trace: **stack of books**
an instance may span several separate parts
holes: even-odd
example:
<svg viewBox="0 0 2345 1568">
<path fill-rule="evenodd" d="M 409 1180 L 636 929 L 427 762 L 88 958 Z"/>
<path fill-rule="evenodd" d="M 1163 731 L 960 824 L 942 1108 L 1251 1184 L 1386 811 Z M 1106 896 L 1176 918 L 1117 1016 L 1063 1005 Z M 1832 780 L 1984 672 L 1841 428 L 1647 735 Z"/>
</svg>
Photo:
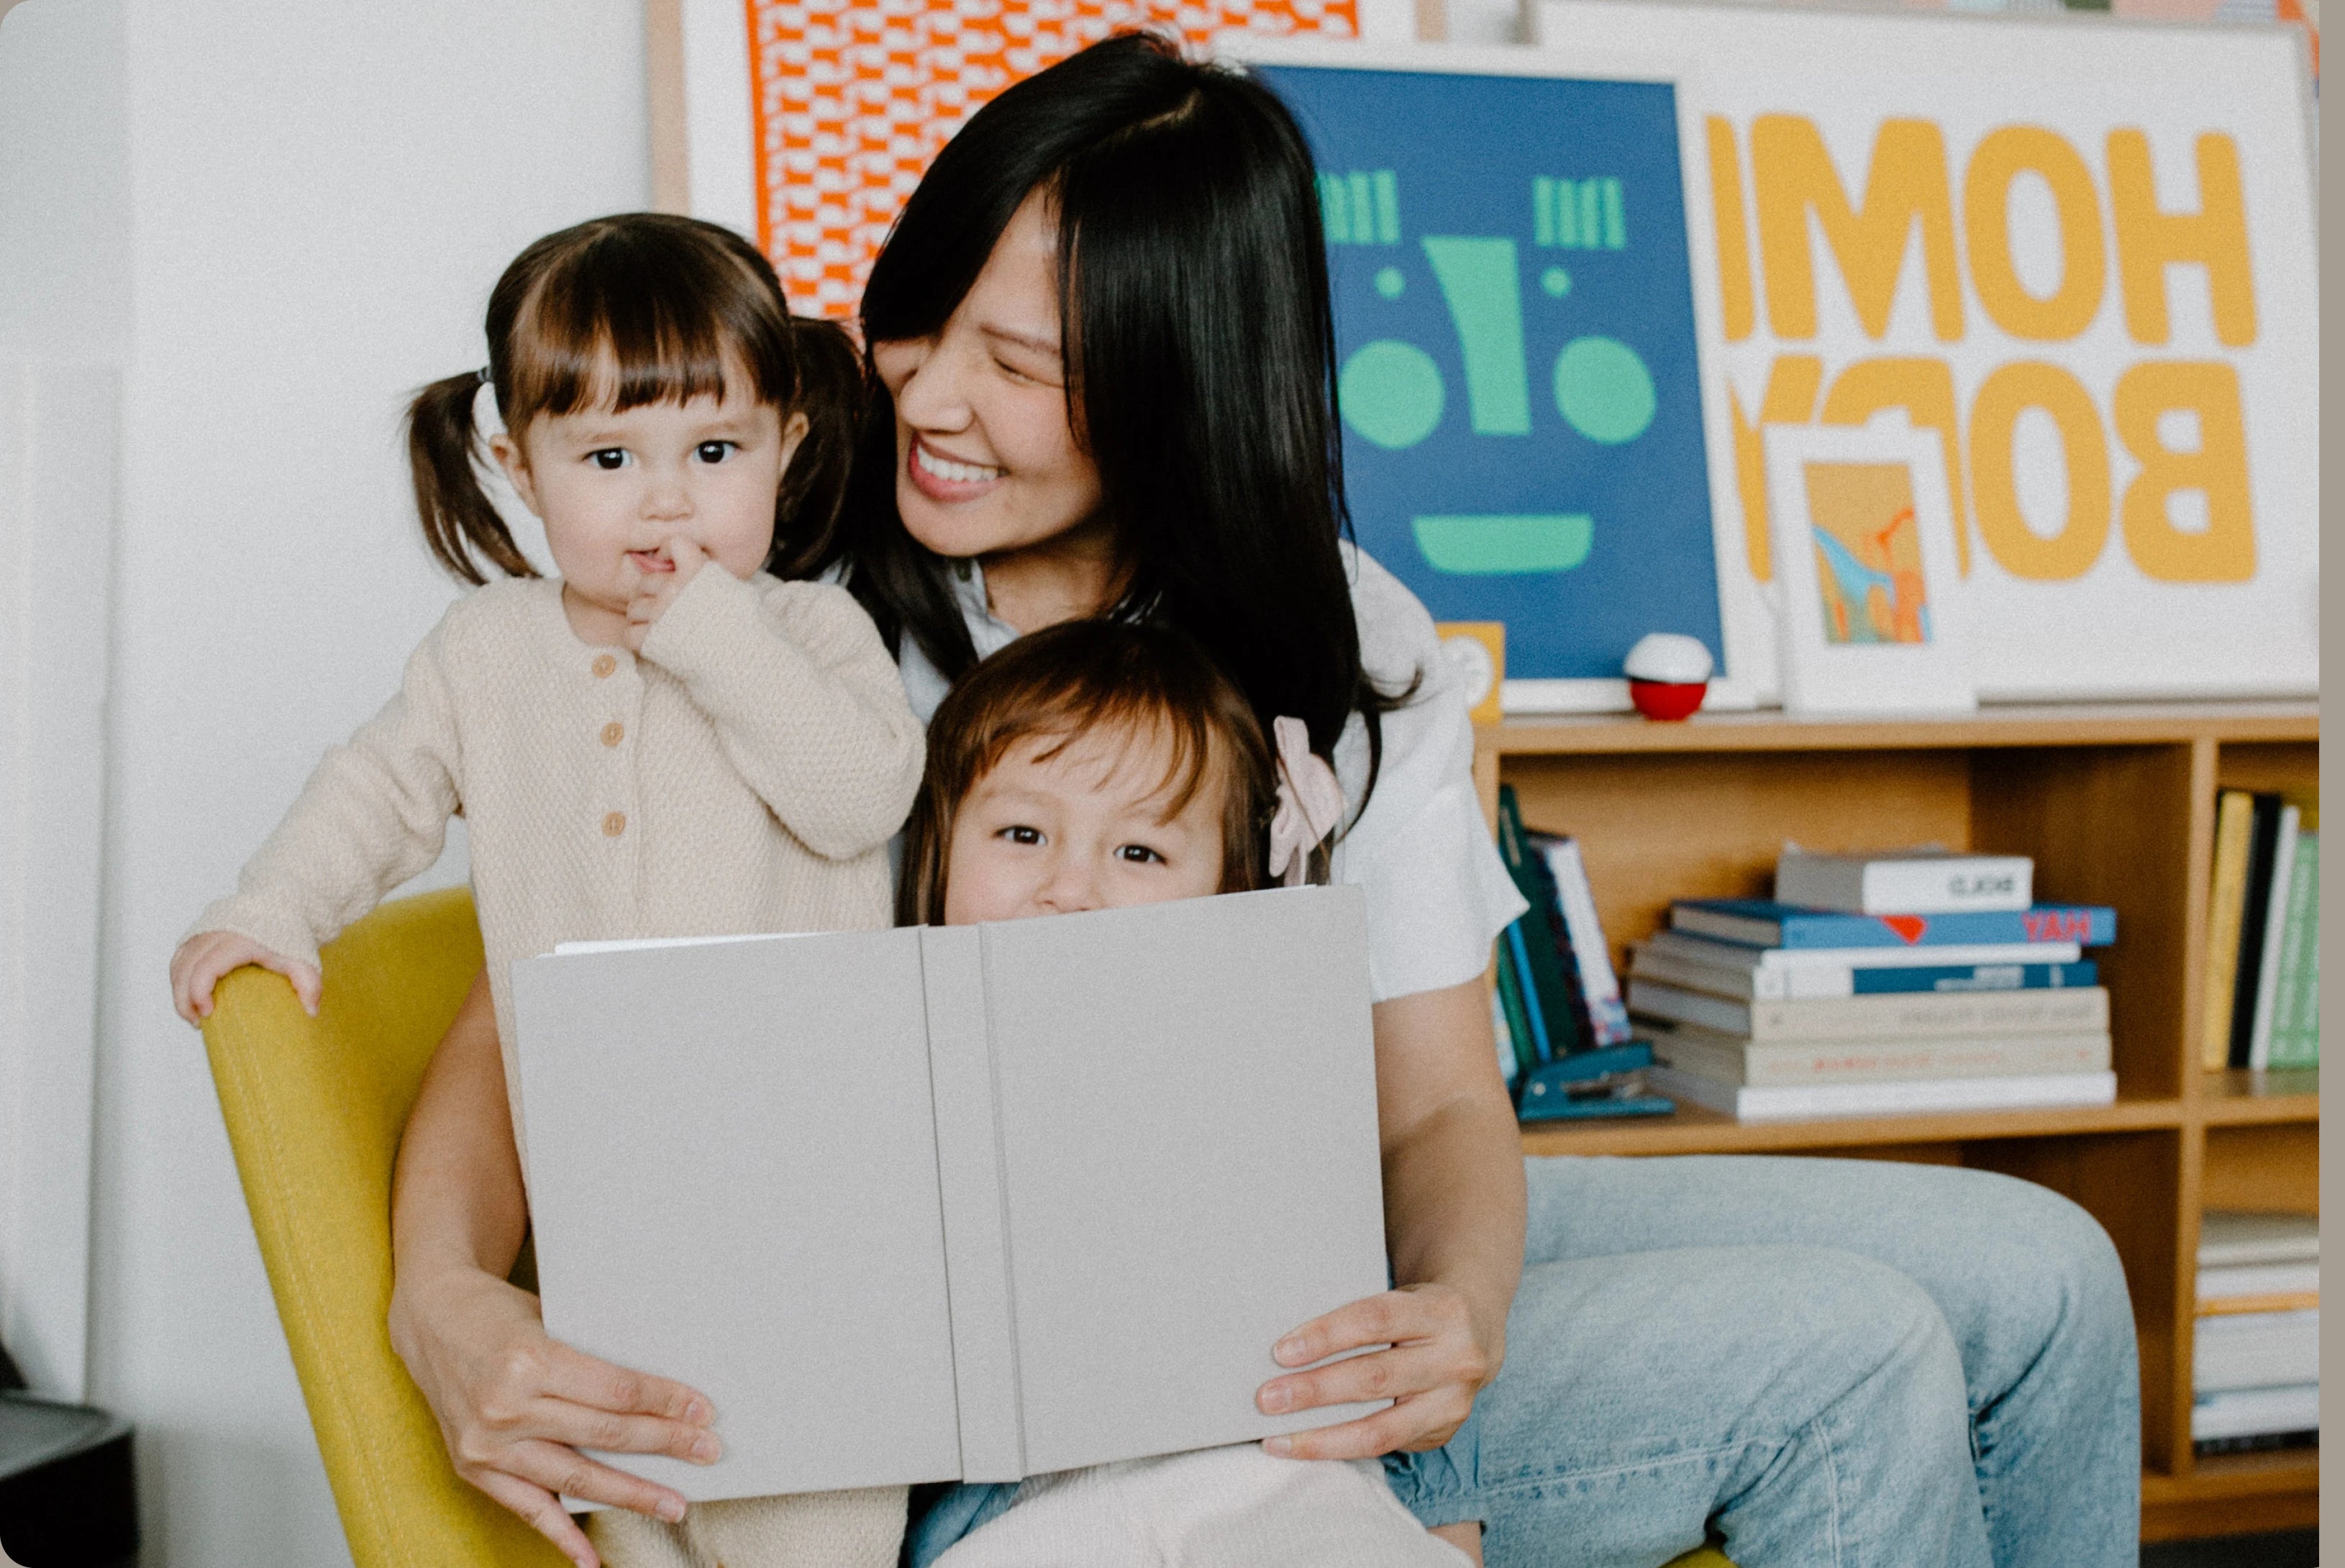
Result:
<svg viewBox="0 0 2345 1568">
<path fill-rule="evenodd" d="M 1530 908 L 1502 934 L 1497 945 L 1492 1015 L 1501 1068 L 1522 1119 L 1667 1114 L 1674 1102 L 1648 1091 L 1642 1072 L 1654 1059 L 1649 1043 L 1634 1038 L 1578 843 L 1570 837 L 1527 831 L 1512 785 L 1499 791 L 1498 845 L 1503 861 Z"/>
<path fill-rule="evenodd" d="M 2313 1217 L 2210 1211 L 2203 1216 L 2198 1257 L 2192 1435 L 2199 1452 L 2281 1446 L 2318 1439 L 2318 1221 Z"/>
<path fill-rule="evenodd" d="M 2208 1069 L 2313 1067 L 2319 1061 L 2319 841 L 2317 807 L 2301 805 L 2277 794 L 2225 790 L 2219 798 L 2208 946 L 2207 1008 L 2202 1026 L 2204 1066 Z"/>
<path fill-rule="evenodd" d="M 1812 856 L 1790 847 L 1779 865 L 1778 900 L 1683 899 L 1671 905 L 1670 926 L 1633 951 L 1628 1000 L 1660 1063 L 1649 1076 L 1654 1089 L 1746 1120 L 2107 1103 L 2115 1098 L 2106 993 L 2082 950 L 2115 940 L 2116 915 L 2108 907 L 2033 904 L 2031 863 L 2024 857 L 1952 855 L 1931 851 Z"/>
</svg>

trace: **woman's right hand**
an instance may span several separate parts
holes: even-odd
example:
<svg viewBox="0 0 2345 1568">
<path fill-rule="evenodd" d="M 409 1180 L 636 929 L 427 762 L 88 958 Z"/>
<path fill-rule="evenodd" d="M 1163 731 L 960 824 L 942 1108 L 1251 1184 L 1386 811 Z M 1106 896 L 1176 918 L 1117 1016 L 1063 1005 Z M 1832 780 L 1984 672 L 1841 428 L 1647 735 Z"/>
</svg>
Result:
<svg viewBox="0 0 2345 1568">
<path fill-rule="evenodd" d="M 706 1464 L 720 1455 L 710 1401 L 685 1384 L 618 1367 L 563 1344 L 544 1332 L 536 1297 L 478 1268 L 452 1267 L 427 1280 L 400 1276 L 390 1311 L 391 1341 L 437 1417 L 457 1473 L 533 1526 L 582 1568 L 597 1568 L 597 1554 L 560 1501 L 563 1495 L 622 1507 L 673 1522 L 684 1517 L 686 1502 L 679 1492 L 599 1462 L 580 1452 L 583 1447 L 622 1453 L 656 1453 Z"/>
</svg>

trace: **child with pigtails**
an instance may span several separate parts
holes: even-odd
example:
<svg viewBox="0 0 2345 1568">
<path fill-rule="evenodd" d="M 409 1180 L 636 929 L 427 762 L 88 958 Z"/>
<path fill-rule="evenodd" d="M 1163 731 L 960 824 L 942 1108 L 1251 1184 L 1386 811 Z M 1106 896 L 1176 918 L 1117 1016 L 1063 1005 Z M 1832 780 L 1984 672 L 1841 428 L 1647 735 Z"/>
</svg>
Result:
<svg viewBox="0 0 2345 1568">
<path fill-rule="evenodd" d="M 505 270 L 489 302 L 487 368 L 433 382 L 414 399 L 408 425 L 414 486 L 427 542 L 442 565 L 475 588 L 452 607 L 410 660 L 401 689 L 350 741 L 331 750 L 228 895 L 206 908 L 171 961 L 175 1005 L 192 1023 L 208 1015 L 218 979 L 246 963 L 281 973 L 313 1013 L 321 994 L 319 946 L 437 858 L 451 814 L 465 816 L 476 904 L 502 1039 L 512 1042 L 509 966 L 568 940 L 878 927 L 890 923 L 888 845 L 920 781 L 924 743 L 889 654 L 866 612 L 840 588 L 766 574 L 785 524 L 822 525 L 837 504 L 858 401 L 859 362 L 843 331 L 791 315 L 769 263 L 729 230 L 675 216 L 639 214 L 592 220 L 534 242 Z M 592 1532 L 610 1568 L 709 1563 L 889 1568 L 904 1530 L 902 1488 L 698 1504 L 681 1523 L 600 1515 Z M 505 427 L 486 444 L 543 530 L 558 578 L 537 576 L 481 487 L 473 408 L 485 382 Z M 520 1137 L 519 1077 L 507 1044 L 506 1081 Z"/>
</svg>

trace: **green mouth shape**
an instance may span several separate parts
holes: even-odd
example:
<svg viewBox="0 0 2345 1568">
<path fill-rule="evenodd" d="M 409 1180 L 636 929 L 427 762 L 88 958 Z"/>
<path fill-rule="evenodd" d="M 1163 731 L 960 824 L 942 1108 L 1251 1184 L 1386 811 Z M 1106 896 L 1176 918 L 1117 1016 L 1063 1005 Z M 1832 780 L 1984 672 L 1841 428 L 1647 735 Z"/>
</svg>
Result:
<svg viewBox="0 0 2345 1568">
<path fill-rule="evenodd" d="M 1522 574 L 1567 572 L 1583 562 L 1591 550 L 1593 520 L 1586 514 L 1468 514 L 1416 516 L 1412 520 L 1414 536 L 1422 553 L 1436 570 L 1453 574 Z"/>
</svg>

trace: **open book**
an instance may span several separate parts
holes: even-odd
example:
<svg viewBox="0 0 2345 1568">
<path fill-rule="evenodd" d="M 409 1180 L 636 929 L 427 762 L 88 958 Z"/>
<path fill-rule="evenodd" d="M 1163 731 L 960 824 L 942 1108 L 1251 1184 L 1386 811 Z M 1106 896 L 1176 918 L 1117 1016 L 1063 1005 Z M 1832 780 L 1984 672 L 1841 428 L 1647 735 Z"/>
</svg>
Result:
<svg viewBox="0 0 2345 1568">
<path fill-rule="evenodd" d="M 1387 1288 L 1364 911 L 1356 887 L 1275 890 L 1009 923 L 594 949 L 522 960 L 513 969 L 533 1225 L 547 1330 L 594 1355 L 688 1382 L 711 1397 L 726 1456 L 710 1468 L 633 1454 L 611 1462 L 701 1500 L 937 1480 L 992 1481 L 1326 1425 L 1376 1408 L 1342 1405 L 1268 1418 L 1253 1404 L 1279 1337 L 1314 1316 Z"/>
</svg>

